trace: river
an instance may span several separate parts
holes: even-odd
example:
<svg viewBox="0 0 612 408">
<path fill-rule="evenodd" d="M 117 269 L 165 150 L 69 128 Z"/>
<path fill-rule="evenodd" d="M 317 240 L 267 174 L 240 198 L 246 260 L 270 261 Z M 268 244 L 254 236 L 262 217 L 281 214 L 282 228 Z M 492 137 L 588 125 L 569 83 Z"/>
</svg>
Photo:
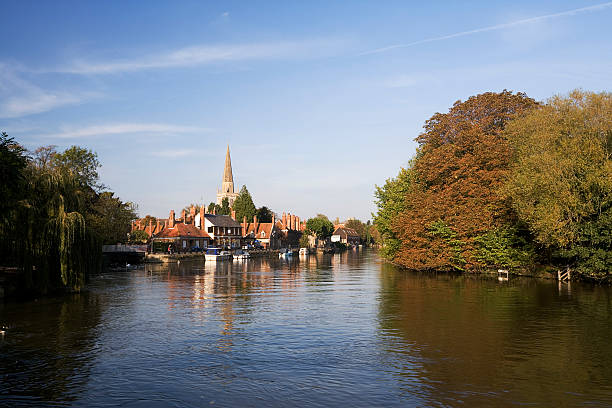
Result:
<svg viewBox="0 0 612 408">
<path fill-rule="evenodd" d="M 0 406 L 166 407 L 333 406 L 612 406 L 612 290 L 607 287 L 519 278 L 499 283 L 496 277 L 409 273 L 382 262 L 372 250 L 285 260 L 257 259 L 246 261 L 147 265 L 139 269 L 108 271 L 92 278 L 85 293 L 30 301 L 0 303 L 0 323 L 10 327 L 0 339 Z"/>
</svg>

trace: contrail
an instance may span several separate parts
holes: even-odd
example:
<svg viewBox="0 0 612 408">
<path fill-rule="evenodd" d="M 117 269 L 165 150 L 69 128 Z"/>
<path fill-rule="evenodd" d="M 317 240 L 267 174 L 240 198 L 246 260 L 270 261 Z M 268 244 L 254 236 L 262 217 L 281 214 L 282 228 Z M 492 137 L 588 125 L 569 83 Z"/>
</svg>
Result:
<svg viewBox="0 0 612 408">
<path fill-rule="evenodd" d="M 380 53 L 395 49 L 409 47 L 421 44 L 449 39 L 485 32 L 503 29 L 520 25 L 546 20 L 561 17 L 596 11 L 606 9 L 612 7 L 612 2 L 608 2 L 592 6 L 580 8 L 562 12 L 529 18 L 507 23 L 490 26 L 467 31 L 460 32 L 438 37 L 434 37 L 413 42 L 404 44 L 396 44 L 368 51 L 358 54 L 360 56 Z"/>
</svg>

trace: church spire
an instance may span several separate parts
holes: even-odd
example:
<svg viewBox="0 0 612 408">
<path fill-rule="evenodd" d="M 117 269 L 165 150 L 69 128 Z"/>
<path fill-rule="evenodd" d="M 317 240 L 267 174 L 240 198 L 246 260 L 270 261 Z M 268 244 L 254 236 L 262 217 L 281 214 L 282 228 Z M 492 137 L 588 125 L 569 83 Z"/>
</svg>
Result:
<svg viewBox="0 0 612 408">
<path fill-rule="evenodd" d="M 228 182 L 232 184 L 232 193 L 233 191 L 233 178 L 231 162 L 229 146 L 229 144 L 228 143 L 225 161 L 225 165 L 223 179 L 223 184 L 228 183 Z"/>
<path fill-rule="evenodd" d="M 234 184 L 231 161 L 229 145 L 228 144 L 226 154 L 224 171 L 223 175 L 222 184 L 222 188 L 218 191 L 217 196 L 217 204 L 221 205 L 224 198 L 227 198 L 231 207 L 234 201 L 238 195 L 234 189 Z"/>
</svg>

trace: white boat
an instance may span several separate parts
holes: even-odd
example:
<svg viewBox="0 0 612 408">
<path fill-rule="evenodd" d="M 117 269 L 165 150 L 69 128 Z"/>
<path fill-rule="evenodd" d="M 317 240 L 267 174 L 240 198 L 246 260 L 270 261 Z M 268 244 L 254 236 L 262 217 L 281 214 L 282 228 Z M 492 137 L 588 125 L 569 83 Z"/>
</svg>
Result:
<svg viewBox="0 0 612 408">
<path fill-rule="evenodd" d="M 233 259 L 236 260 L 249 259 L 251 256 L 249 252 L 241 250 L 239 250 L 233 255 Z"/>
<path fill-rule="evenodd" d="M 300 248 L 299 253 L 299 255 L 308 255 L 309 253 L 309 252 L 308 248 Z"/>
<path fill-rule="evenodd" d="M 291 250 L 292 249 L 281 248 L 279 251 L 279 258 L 287 258 L 297 254 L 297 253 Z"/>
<path fill-rule="evenodd" d="M 208 261 L 219 261 L 228 260 L 232 259 L 232 255 L 229 251 L 221 250 L 220 248 L 210 247 L 206 250 L 205 259 Z"/>
</svg>

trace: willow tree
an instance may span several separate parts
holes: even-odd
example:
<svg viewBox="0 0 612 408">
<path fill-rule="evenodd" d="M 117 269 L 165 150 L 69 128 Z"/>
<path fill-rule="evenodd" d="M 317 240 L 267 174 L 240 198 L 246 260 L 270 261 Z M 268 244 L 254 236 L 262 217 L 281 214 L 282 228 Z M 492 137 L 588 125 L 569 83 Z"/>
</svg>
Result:
<svg viewBox="0 0 612 408">
<path fill-rule="evenodd" d="M 527 223 L 538 243 L 556 252 L 558 262 L 574 266 L 585 275 L 600 279 L 609 278 L 612 268 L 612 94 L 583 92 L 576 90 L 565 97 L 555 96 L 544 105 L 508 125 L 504 133 L 511 143 L 515 150 L 514 164 L 506 188 L 506 193 L 512 201 L 512 206 L 521 219 Z"/>
<path fill-rule="evenodd" d="M 0 177 L 8 177 L 7 183 L 3 182 L 1 187 L 9 192 L 3 195 L 2 204 L 4 211 L 0 220 L 0 249 L 2 266 L 18 267 L 22 292 L 45 293 L 59 289 L 78 290 L 82 287 L 89 272 L 99 267 L 101 254 L 99 242 L 96 235 L 86 224 L 86 216 L 90 210 L 91 200 L 95 195 L 92 187 L 69 165 L 56 166 L 53 162 L 54 155 L 43 152 L 48 160 L 32 160 L 21 147 L 3 133 L 0 142 L 0 154 L 2 158 L 0 169 Z"/>
</svg>

